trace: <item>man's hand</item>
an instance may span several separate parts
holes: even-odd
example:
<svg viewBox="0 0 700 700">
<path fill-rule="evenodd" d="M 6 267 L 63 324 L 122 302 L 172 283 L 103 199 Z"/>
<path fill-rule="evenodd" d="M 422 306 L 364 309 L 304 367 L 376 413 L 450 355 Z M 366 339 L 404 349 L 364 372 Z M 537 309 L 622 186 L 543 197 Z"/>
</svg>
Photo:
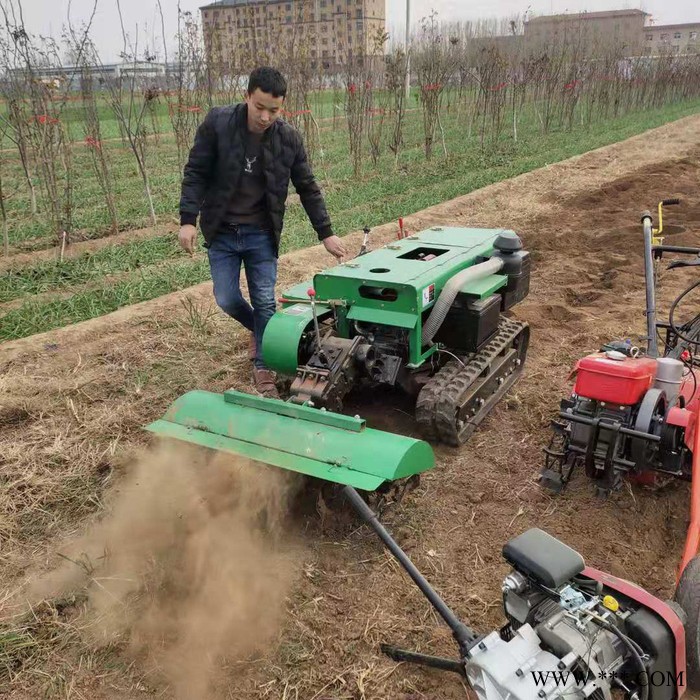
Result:
<svg viewBox="0 0 700 700">
<path fill-rule="evenodd" d="M 182 248 L 192 256 L 194 252 L 194 247 L 197 236 L 197 230 L 195 226 L 187 224 L 182 226 L 181 227 L 179 233 L 179 242 Z"/>
<path fill-rule="evenodd" d="M 322 241 L 324 246 L 328 252 L 338 259 L 342 259 L 346 255 L 344 247 L 339 237 L 335 235 L 333 235 L 326 238 Z"/>
</svg>

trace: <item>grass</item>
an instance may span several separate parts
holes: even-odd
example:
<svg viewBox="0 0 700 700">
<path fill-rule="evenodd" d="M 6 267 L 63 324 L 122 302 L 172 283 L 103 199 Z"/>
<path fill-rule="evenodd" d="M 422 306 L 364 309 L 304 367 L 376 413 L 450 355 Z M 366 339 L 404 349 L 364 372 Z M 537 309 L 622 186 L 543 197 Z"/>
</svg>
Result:
<svg viewBox="0 0 700 700">
<path fill-rule="evenodd" d="M 118 246 L 109 246 L 97 252 L 85 254 L 76 258 L 68 259 L 61 263 L 57 260 L 44 261 L 28 267 L 20 266 L 9 269 L 0 280 L 0 302 L 5 302 L 25 296 L 60 290 L 100 279 L 107 275 L 128 271 L 155 264 L 176 256 L 178 249 L 177 241 L 170 234 L 143 240 L 132 241 Z"/>
<path fill-rule="evenodd" d="M 100 288 L 83 290 L 65 299 L 49 300 L 30 300 L 17 309 L 8 312 L 0 318 L 0 341 L 18 338 L 100 316 L 120 308 L 188 287 L 203 281 L 207 278 L 209 268 L 205 258 L 194 262 L 180 261 L 145 271 L 137 271 L 116 282 Z"/>
<path fill-rule="evenodd" d="M 511 177 L 626 138 L 700 110 L 700 99 L 599 122 L 591 128 L 581 126 L 542 135 L 534 112 L 524 112 L 520 119 L 518 143 L 507 134 L 483 150 L 475 136 L 465 138 L 465 126 L 454 117 L 444 125 L 448 156 L 443 156 L 439 145 L 433 160 L 425 161 L 422 146 L 422 117 L 418 112 L 411 115 L 406 127 L 406 146 L 396 171 L 390 154 L 384 154 L 377 167 L 358 180 L 353 178 L 347 153 L 346 132 L 323 132 L 324 158 L 316 157 L 315 171 L 324 184 L 327 206 L 339 236 L 367 225 L 374 226 Z M 0 302 L 42 293 L 42 298 L 30 299 L 0 317 L 0 340 L 9 340 L 95 317 L 129 304 L 136 303 L 207 280 L 210 275 L 205 261 L 184 259 L 173 235 L 137 240 L 59 263 L 47 262 L 9 269 L 0 281 Z M 177 159 L 172 140 L 164 139 L 154 151 L 153 189 L 159 213 L 176 213 L 180 180 L 175 166 Z M 120 214 L 135 227 L 146 224 L 140 182 L 126 154 L 115 160 L 115 179 L 120 189 Z M 289 203 L 281 252 L 291 251 L 317 242 L 301 204 Z M 95 200 L 94 182 L 76 181 L 76 199 L 94 203 L 76 210 L 75 221 L 95 221 L 94 233 L 103 233 L 108 223 Z M 13 242 L 30 240 L 45 245 L 44 232 L 37 223 L 34 229 L 12 229 Z M 69 298 L 47 299 L 45 295 L 76 289 Z M 15 222 L 23 216 L 18 202 L 12 202 Z"/>
<path fill-rule="evenodd" d="M 109 235 L 110 223 L 104 199 L 93 172 L 92 154 L 89 148 L 77 146 L 73 149 L 74 173 L 71 229 L 81 237 L 92 238 Z M 104 143 L 103 147 L 112 172 L 118 222 L 121 229 L 139 228 L 151 225 L 142 183 L 132 152 L 119 140 Z M 42 249 L 52 244 L 53 233 L 45 215 L 31 216 L 29 198 L 19 161 L 8 156 L 2 165 L 4 182 L 17 186 L 5 186 L 7 191 L 18 190 L 5 202 L 8 213 L 10 244 L 26 250 Z M 148 141 L 146 158 L 156 214 L 161 217 L 176 216 L 183 163 L 179 162 L 174 136 L 169 132 Z M 320 134 L 325 157 L 316 156 L 316 172 L 329 192 L 338 190 L 341 199 L 359 195 L 348 158 L 348 140 L 343 118 L 328 123 Z M 400 160 L 402 167 L 411 168 L 424 162 L 422 113 L 414 103 L 414 110 L 406 115 L 405 147 Z M 448 151 L 456 155 L 480 149 L 476 137 L 465 138 L 464 118 L 458 118 L 454 110 L 444 116 Z M 381 159 L 377 168 L 365 167 L 366 182 L 390 181 L 394 174 L 393 159 L 390 154 Z M 521 129 L 523 138 L 540 136 L 537 118 L 531 108 L 521 115 Z M 385 128 L 385 141 L 389 130 Z"/>
<path fill-rule="evenodd" d="M 243 339 L 235 338 L 234 324 L 223 323 L 204 343 L 195 334 L 206 322 L 206 313 L 191 306 L 192 335 L 182 313 L 141 319 L 94 342 L 88 350 L 70 343 L 24 356 L 6 365 L 4 404 L 26 407 L 34 420 L 3 427 L 0 514 L 3 568 L 9 585 L 53 563 L 65 540 L 87 528 L 86 510 L 99 517 L 110 513 L 108 485 L 119 491 L 123 479 L 122 456 L 144 440 L 142 426 L 159 417 L 168 405 L 186 390 L 203 387 L 217 392 L 232 386 L 246 390 L 248 364 L 232 360 L 233 350 L 243 356 Z M 287 612 L 279 639 L 249 665 L 225 657 L 229 694 L 258 698 L 360 694 L 384 698 L 408 688 L 434 696 L 435 677 L 382 660 L 375 652 L 384 641 L 447 655 L 453 652 L 448 634 L 427 611 L 425 601 L 371 535 L 340 519 L 325 530 L 315 517 L 299 521 L 311 551 L 293 555 L 299 563 L 299 580 L 285 602 Z M 478 441 L 491 469 L 487 472 L 469 453 L 441 460 L 440 469 L 428 474 L 419 494 L 391 517 L 390 527 L 426 575 L 435 577 L 446 598 L 477 629 L 491 629 L 500 623 L 496 583 L 503 567 L 498 544 L 488 548 L 469 539 L 469 519 L 494 517 L 499 544 L 503 534 L 535 524 L 549 513 L 525 493 L 523 517 L 516 499 L 531 469 L 495 484 L 492 474 L 510 471 L 513 453 L 536 456 L 545 432 L 538 417 L 551 408 L 546 401 L 526 401 L 519 411 L 502 417 L 516 429 L 483 432 Z M 169 695 L 140 658 L 133 664 L 124 644 L 103 647 L 79 633 L 84 623 L 80 611 L 53 605 L 56 612 L 44 606 L 27 620 L 0 621 L 0 677 L 8 695 L 27 698 L 154 697 Z M 665 533 L 650 544 L 640 539 L 648 559 L 663 559 L 672 537 Z M 542 387 L 541 377 L 522 390 L 524 397 L 542 396 L 558 381 L 549 377 Z M 599 560 L 625 567 L 627 552 L 601 552 Z M 481 503 L 450 502 L 450 494 L 471 489 Z M 488 161 L 472 161 L 494 169 L 508 167 L 507 153 Z M 615 531 L 615 514 L 606 523 L 616 532 L 636 532 L 632 516 Z M 555 534 L 570 533 L 566 516 L 550 522 Z M 540 366 L 554 367 L 551 354 L 539 359 Z M 163 261 L 142 271 L 147 276 L 168 263 Z M 452 532 L 461 516 L 465 537 Z M 215 383 L 207 377 L 213 371 L 225 373 Z M 538 424 L 534 431 L 519 425 L 523 420 Z M 641 507 L 655 509 L 651 496 Z M 630 575 L 645 570 L 643 561 Z M 551 302 L 546 289 L 539 297 Z M 547 330 L 556 336 L 557 324 Z"/>
<path fill-rule="evenodd" d="M 61 107 L 61 98 L 58 98 L 49 112 L 51 116 L 57 116 L 66 125 L 69 138 L 80 143 L 85 137 L 83 122 L 84 118 L 84 109 L 79 99 L 70 99 Z M 152 111 L 147 111 L 144 120 L 147 131 L 152 133 L 154 129 L 163 134 L 173 134 L 173 128 L 170 112 L 170 104 L 177 107 L 177 96 L 169 97 L 162 95 L 155 99 Z M 97 95 L 97 112 L 100 122 L 100 130 L 103 139 L 121 139 L 120 125 L 114 113 L 110 98 L 103 95 Z M 342 104 L 346 96 L 341 91 L 336 95 L 331 91 L 310 92 L 309 98 L 312 112 L 317 119 L 325 119 L 333 116 L 336 96 Z M 212 96 L 212 106 L 220 106 L 229 104 L 230 94 L 218 93 Z M 128 86 L 126 86 L 122 103 L 125 116 L 129 114 Z M 142 105 L 141 96 L 137 94 L 134 101 L 132 112 L 137 115 Z M 11 148 L 13 144 L 6 135 L 4 140 L 0 139 L 0 147 Z M 0 115 L 7 116 L 7 108 L 4 101 L 0 101 Z M 208 107 L 204 102 L 199 105 L 205 113 Z M 236 101 L 241 96 L 235 96 Z M 291 110 L 289 103 L 286 107 Z"/>
<path fill-rule="evenodd" d="M 12 630 L 0 630 L 0 669 L 3 669 L 5 673 L 9 674 L 16 665 L 34 648 L 39 644 L 26 630 L 18 629 Z"/>
<path fill-rule="evenodd" d="M 121 466 L 132 457 L 131 450 L 149 435 L 141 427 L 156 419 L 176 397 L 198 385 L 207 374 L 228 366 L 236 339 L 227 323 L 202 342 L 199 335 L 207 314 L 193 307 L 189 317 L 147 318 L 132 326 L 124 341 L 105 347 L 77 372 L 54 363 L 67 357 L 62 351 L 42 353 L 47 371 L 10 378 L 3 395 L 3 403 L 23 404 L 26 396 L 42 396 L 41 403 L 27 420 L 6 424 L 0 411 L 0 433 L 2 440 L 0 467 L 0 559 L 3 573 L 0 609 L 0 687 L 13 698 L 95 698 L 96 666 L 102 678 L 109 676 L 113 697 L 132 696 L 135 680 L 130 677 L 132 668 L 117 655 L 114 644 L 88 644 L 89 634 L 83 616 L 83 591 L 36 604 L 27 612 L 22 594 L 19 601 L 8 597 L 26 578 L 27 558 L 58 532 L 76 534 L 73 528 L 104 507 L 104 490 L 116 479 Z M 63 541 L 50 549 L 53 566 L 64 551 Z M 188 327 L 193 316 L 198 326 Z M 216 387 L 223 392 L 225 379 Z"/>
</svg>

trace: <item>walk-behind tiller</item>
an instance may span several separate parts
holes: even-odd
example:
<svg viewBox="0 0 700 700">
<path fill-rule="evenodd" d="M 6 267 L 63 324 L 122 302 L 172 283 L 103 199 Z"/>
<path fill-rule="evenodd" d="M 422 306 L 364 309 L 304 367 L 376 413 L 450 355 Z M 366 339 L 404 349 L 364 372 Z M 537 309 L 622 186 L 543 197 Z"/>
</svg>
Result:
<svg viewBox="0 0 700 700">
<path fill-rule="evenodd" d="M 676 311 L 680 303 L 700 282 L 695 282 L 682 292 L 671 305 L 668 322 L 657 322 L 654 261 L 660 261 L 665 254 L 692 255 L 695 259 L 675 259 L 667 269 L 700 265 L 700 248 L 663 245 L 663 207 L 680 203 L 676 198 L 660 202 L 658 209 L 659 229 L 653 229 L 651 212 L 642 214 L 646 285 L 647 348 L 644 352 L 627 341 L 614 341 L 578 361 L 574 370 L 576 378 L 572 395 L 561 402 L 558 420 L 553 421 L 554 437 L 546 451 L 546 462 L 540 476 L 541 483 L 557 493 L 565 488 L 577 466 L 582 465 L 587 476 L 594 480 L 599 494 L 604 496 L 621 486 L 623 476 L 649 486 L 665 476 L 691 481 L 691 513 L 684 551 L 678 570 L 676 598 L 687 615 L 689 674 L 689 685 L 700 688 L 700 559 L 697 555 L 700 542 L 700 337 L 700 314 L 693 315 L 686 323 L 679 323 Z M 659 352 L 659 340 L 664 348 Z"/>
<path fill-rule="evenodd" d="M 410 662 L 457 673 L 469 684 L 480 700 L 585 700 L 611 700 L 614 696 L 631 700 L 672 700 L 682 696 L 686 688 L 685 640 L 682 622 L 674 608 L 633 584 L 588 567 L 578 553 L 542 530 L 533 528 L 510 540 L 503 549 L 503 556 L 513 568 L 502 582 L 503 606 L 506 624 L 499 630 L 481 634 L 462 623 L 415 567 L 357 492 L 348 485 L 343 492 L 361 516 L 371 526 L 452 631 L 460 656 L 454 660 L 402 650 L 384 643 L 382 651 L 397 662 Z"/>
</svg>

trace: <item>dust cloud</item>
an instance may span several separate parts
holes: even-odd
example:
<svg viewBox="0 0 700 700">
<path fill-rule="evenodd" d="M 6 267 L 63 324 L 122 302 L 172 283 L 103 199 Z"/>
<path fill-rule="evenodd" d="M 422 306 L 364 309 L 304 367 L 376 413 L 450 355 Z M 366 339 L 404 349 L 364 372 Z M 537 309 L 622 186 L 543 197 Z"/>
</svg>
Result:
<svg viewBox="0 0 700 700">
<path fill-rule="evenodd" d="M 213 699 L 220 697 L 213 688 L 225 660 L 243 660 L 264 651 L 275 638 L 284 617 L 285 598 L 301 565 L 300 545 L 286 533 L 294 529 L 285 526 L 291 501 L 302 480 L 292 473 L 252 463 L 223 453 L 208 453 L 186 445 L 161 445 L 154 451 L 139 455 L 109 501 L 107 514 L 88 534 L 60 550 L 65 563 L 30 587 L 29 598 L 40 599 L 82 590 L 87 597 L 84 631 L 92 645 L 121 644 L 131 658 L 169 685 L 176 700 Z"/>
</svg>

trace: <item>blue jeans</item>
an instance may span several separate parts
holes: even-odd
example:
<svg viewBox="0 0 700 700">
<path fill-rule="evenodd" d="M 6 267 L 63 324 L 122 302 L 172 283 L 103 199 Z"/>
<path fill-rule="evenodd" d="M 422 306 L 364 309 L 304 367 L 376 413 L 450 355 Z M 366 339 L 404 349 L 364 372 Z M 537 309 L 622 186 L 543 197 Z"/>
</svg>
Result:
<svg viewBox="0 0 700 700">
<path fill-rule="evenodd" d="M 266 368 L 262 359 L 262 338 L 267 323 L 276 310 L 275 289 L 277 266 L 273 234 L 252 225 L 240 225 L 225 230 L 213 238 L 208 250 L 208 254 L 216 303 L 227 314 L 239 322 L 254 334 L 256 345 L 256 356 L 254 362 L 256 368 Z M 242 295 L 240 289 L 240 276 L 241 262 L 244 265 L 251 304 Z"/>
</svg>

